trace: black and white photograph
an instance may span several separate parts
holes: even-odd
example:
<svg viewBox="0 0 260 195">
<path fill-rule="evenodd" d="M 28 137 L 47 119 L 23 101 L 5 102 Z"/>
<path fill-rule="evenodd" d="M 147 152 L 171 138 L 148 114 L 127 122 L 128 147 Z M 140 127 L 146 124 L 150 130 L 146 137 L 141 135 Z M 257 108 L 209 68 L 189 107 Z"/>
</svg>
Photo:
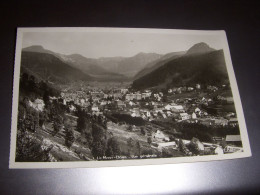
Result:
<svg viewBox="0 0 260 195">
<path fill-rule="evenodd" d="M 231 159 L 249 157 L 251 153 L 243 111 L 231 59 L 225 31 L 181 30 L 159 29 L 117 28 L 72 28 L 17 28 L 17 35 L 13 92 L 11 146 L 9 168 L 59 168 L 121 166 L 178 163 Z"/>
</svg>

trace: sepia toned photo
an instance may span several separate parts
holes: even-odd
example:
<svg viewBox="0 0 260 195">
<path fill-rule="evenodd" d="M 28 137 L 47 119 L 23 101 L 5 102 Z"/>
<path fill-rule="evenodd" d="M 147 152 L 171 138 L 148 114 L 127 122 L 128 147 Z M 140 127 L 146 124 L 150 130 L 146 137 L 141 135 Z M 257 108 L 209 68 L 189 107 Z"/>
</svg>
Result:
<svg viewBox="0 0 260 195">
<path fill-rule="evenodd" d="M 18 28 L 15 61 L 10 160 L 9 168 L 58 168 L 144 165 L 219 160 L 247 157 L 251 156 L 250 148 L 244 116 L 230 56 L 226 35 L 224 31 L 208 31 L 153 29 L 108 28 Z"/>
</svg>

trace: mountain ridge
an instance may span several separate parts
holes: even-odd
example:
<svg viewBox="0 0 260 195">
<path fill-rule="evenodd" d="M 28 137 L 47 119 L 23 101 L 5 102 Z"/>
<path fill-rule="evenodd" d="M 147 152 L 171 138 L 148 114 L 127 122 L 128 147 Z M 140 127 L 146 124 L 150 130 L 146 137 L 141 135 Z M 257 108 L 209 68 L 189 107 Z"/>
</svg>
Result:
<svg viewBox="0 0 260 195">
<path fill-rule="evenodd" d="M 27 70 L 32 72 L 43 80 L 51 82 L 62 83 L 70 82 L 78 80 L 81 80 L 90 81 L 94 79 L 89 75 L 84 73 L 77 69 L 72 67 L 65 63 L 55 56 L 51 54 L 38 52 L 23 51 L 21 57 L 21 67 L 27 69 Z"/>
<path fill-rule="evenodd" d="M 226 83 L 228 79 L 228 76 L 225 63 L 223 50 L 214 50 L 214 51 L 202 53 L 194 55 L 184 55 L 178 58 L 172 60 L 168 62 L 159 68 L 144 76 L 133 81 L 132 87 L 139 90 L 158 86 L 160 85 L 165 87 L 170 86 L 195 85 L 196 83 L 207 84 L 215 84 Z"/>
</svg>

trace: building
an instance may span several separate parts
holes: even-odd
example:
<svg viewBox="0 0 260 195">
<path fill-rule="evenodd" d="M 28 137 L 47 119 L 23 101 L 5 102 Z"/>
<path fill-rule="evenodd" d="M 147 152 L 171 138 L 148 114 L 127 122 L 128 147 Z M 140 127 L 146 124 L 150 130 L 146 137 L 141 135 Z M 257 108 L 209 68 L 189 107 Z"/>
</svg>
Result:
<svg viewBox="0 0 260 195">
<path fill-rule="evenodd" d="M 232 153 L 239 152 L 243 152 L 243 148 L 241 147 L 227 146 L 224 148 L 224 153 Z"/>
<path fill-rule="evenodd" d="M 192 87 L 188 87 L 187 90 L 189 91 L 193 91 L 195 89 Z"/>
<path fill-rule="evenodd" d="M 33 102 L 29 101 L 29 106 L 30 106 L 36 110 L 39 111 L 43 111 L 45 105 L 43 100 L 39 99 L 37 99 Z"/>
<path fill-rule="evenodd" d="M 121 109 L 125 108 L 126 106 L 126 105 L 123 101 L 119 100 L 117 102 L 117 107 Z"/>
<path fill-rule="evenodd" d="M 178 113 L 183 112 L 184 112 L 184 109 L 182 105 L 174 105 L 171 107 L 171 111 Z"/>
<path fill-rule="evenodd" d="M 156 133 L 153 134 L 153 137 L 154 141 L 169 141 L 169 137 L 165 135 L 162 131 L 158 130 L 157 129 Z"/>
<path fill-rule="evenodd" d="M 200 84 L 196 84 L 196 89 L 201 89 L 201 85 Z"/>
<path fill-rule="evenodd" d="M 238 125 L 238 119 L 236 118 L 230 118 L 228 122 L 229 125 L 234 127 Z"/>
<path fill-rule="evenodd" d="M 102 92 L 101 92 L 93 91 L 95 92 L 91 92 L 91 94 L 92 98 L 99 97 L 100 98 L 104 97 L 104 93 Z"/>
<path fill-rule="evenodd" d="M 135 106 L 136 104 L 132 101 L 131 100 L 128 104 L 131 106 Z"/>
<path fill-rule="evenodd" d="M 76 111 L 76 107 L 72 105 L 71 106 L 70 104 L 69 109 L 71 112 Z"/>
<path fill-rule="evenodd" d="M 191 119 L 192 117 L 192 119 L 196 119 L 197 117 L 196 113 L 193 112 L 192 115 Z"/>
<path fill-rule="evenodd" d="M 128 91 L 128 89 L 122 89 L 119 91 L 123 94 L 126 94 Z"/>
<path fill-rule="evenodd" d="M 242 142 L 241 137 L 240 135 L 227 135 L 225 140 L 228 145 L 238 146 L 242 146 Z"/>
<path fill-rule="evenodd" d="M 199 113 L 201 110 L 198 108 L 197 107 L 194 111 L 196 112 L 194 113 Z"/>
<path fill-rule="evenodd" d="M 176 147 L 177 149 L 177 145 L 175 141 L 171 142 L 165 142 L 157 143 L 159 149 L 160 148 L 161 149 L 166 147 L 170 147 L 175 149 Z"/>
<path fill-rule="evenodd" d="M 190 119 L 190 115 L 189 115 L 186 113 L 180 113 L 179 115 L 179 119 L 182 120 L 186 120 Z"/>
<path fill-rule="evenodd" d="M 97 105 L 93 105 L 91 109 L 93 112 L 99 112 L 99 109 Z"/>
<path fill-rule="evenodd" d="M 214 121 L 215 125 L 223 126 L 227 126 L 228 124 L 228 120 L 223 118 L 214 118 Z"/>
<path fill-rule="evenodd" d="M 223 151 L 222 147 L 219 146 L 215 148 L 214 153 L 214 154 L 219 155 L 223 155 L 224 153 L 224 149 Z"/>
</svg>

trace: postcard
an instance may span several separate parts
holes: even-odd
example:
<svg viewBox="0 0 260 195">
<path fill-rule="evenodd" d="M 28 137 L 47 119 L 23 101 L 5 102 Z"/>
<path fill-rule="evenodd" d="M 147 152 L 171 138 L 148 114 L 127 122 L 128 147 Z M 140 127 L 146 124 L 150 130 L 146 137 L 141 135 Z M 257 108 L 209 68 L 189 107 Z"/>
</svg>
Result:
<svg viewBox="0 0 260 195">
<path fill-rule="evenodd" d="M 251 156 L 249 141 L 240 98 L 236 81 L 225 31 L 182 30 L 162 29 L 123 28 L 17 28 L 17 35 L 14 72 L 10 158 L 9 168 L 59 168 L 98 167 L 144 165 L 206 161 L 242 158 Z"/>
</svg>

